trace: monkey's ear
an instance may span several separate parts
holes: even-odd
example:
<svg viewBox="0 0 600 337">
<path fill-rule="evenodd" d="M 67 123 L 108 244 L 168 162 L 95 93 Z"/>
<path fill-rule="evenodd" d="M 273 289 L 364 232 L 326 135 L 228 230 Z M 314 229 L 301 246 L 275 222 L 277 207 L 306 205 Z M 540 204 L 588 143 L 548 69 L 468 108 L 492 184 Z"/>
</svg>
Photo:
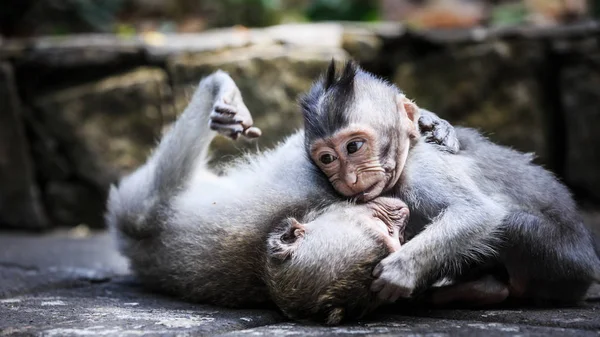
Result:
<svg viewBox="0 0 600 337">
<path fill-rule="evenodd" d="M 416 123 L 420 116 L 420 111 L 418 106 L 412 101 L 402 94 L 397 95 L 397 100 L 398 108 L 400 113 L 405 113 L 409 120 Z"/>
<path fill-rule="evenodd" d="M 282 261 L 283 261 L 291 257 L 299 245 L 305 234 L 305 226 L 299 222 L 294 218 L 289 218 L 285 220 L 285 226 L 283 230 L 276 233 L 271 236 L 268 243 L 268 247 L 269 255 Z"/>
<path fill-rule="evenodd" d="M 420 110 L 418 106 L 412 101 L 402 94 L 398 94 L 396 98 L 399 113 L 405 116 L 410 120 L 411 124 L 409 130 L 409 134 L 411 138 L 417 138 L 419 135 L 417 124 L 420 117 Z"/>
</svg>

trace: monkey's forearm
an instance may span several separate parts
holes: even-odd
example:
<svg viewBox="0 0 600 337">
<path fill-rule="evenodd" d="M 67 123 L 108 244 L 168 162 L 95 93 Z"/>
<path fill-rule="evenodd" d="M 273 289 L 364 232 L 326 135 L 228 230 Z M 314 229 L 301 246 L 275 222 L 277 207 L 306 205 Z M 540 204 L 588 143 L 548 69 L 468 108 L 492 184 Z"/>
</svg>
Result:
<svg viewBox="0 0 600 337">
<path fill-rule="evenodd" d="M 504 210 L 496 203 L 489 201 L 474 201 L 470 199 L 471 204 L 459 204 L 451 205 L 420 233 L 394 253 L 379 263 L 372 274 L 378 279 L 373 282 L 372 290 L 378 292 L 380 298 L 393 302 L 400 297 L 408 297 L 414 294 L 415 290 L 428 286 L 441 275 L 456 275 L 467 262 L 491 256 L 496 253 L 495 249 L 499 239 L 497 234 L 498 228 L 504 215 Z"/>
<path fill-rule="evenodd" d="M 423 231 L 401 248 L 402 254 L 415 261 L 418 273 L 424 275 L 442 271 L 444 275 L 458 272 L 465 261 L 470 261 L 495 254 L 498 227 L 504 215 L 504 211 L 502 207 L 491 201 L 482 201 L 477 205 L 464 204 L 460 205 L 452 205 L 441 214 Z"/>
</svg>

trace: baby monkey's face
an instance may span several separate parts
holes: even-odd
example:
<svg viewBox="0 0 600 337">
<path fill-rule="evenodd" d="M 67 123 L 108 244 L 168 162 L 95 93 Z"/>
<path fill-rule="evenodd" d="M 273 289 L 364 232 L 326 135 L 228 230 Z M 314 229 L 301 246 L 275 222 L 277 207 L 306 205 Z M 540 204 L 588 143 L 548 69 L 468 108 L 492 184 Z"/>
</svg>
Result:
<svg viewBox="0 0 600 337">
<path fill-rule="evenodd" d="M 315 140 L 310 151 L 312 159 L 327 177 L 337 192 L 347 197 L 355 197 L 359 200 L 364 201 L 371 200 L 382 193 L 391 177 L 391 172 L 380 159 L 378 142 L 375 130 L 367 125 L 354 125 L 339 131 L 328 138 Z"/>
<path fill-rule="evenodd" d="M 379 109 L 371 108 L 370 113 L 354 113 L 351 123 L 327 137 L 313 140 L 309 149 L 312 160 L 327 177 L 336 191 L 347 197 L 353 197 L 360 201 L 370 201 L 392 188 L 397 182 L 405 165 L 409 149 L 414 139 L 418 137 L 416 122 L 418 118 L 418 107 L 403 95 L 398 95 L 392 108 L 386 109 Z M 367 106 L 355 110 L 368 110 Z"/>
</svg>

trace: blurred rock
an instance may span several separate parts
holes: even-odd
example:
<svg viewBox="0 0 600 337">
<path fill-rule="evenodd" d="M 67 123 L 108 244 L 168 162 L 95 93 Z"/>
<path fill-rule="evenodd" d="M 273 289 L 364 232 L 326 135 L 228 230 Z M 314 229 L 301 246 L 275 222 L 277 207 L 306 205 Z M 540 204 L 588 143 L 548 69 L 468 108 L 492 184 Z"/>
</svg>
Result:
<svg viewBox="0 0 600 337">
<path fill-rule="evenodd" d="M 523 0 L 529 12 L 529 21 L 538 25 L 553 25 L 565 22 L 571 22 L 579 20 L 586 17 L 589 11 L 588 0 Z"/>
<path fill-rule="evenodd" d="M 360 62 L 372 62 L 376 60 L 380 57 L 382 51 L 383 43 L 382 39 L 378 36 L 376 32 L 365 27 L 354 27 L 349 26 L 344 27 L 343 38 L 343 47 L 349 54 L 352 58 Z"/>
<path fill-rule="evenodd" d="M 438 28 L 469 28 L 480 24 L 487 18 L 489 2 L 485 0 L 445 0 L 423 1 L 401 0 L 381 0 L 381 10 L 383 18 L 387 20 L 400 21 L 405 22 L 411 26 L 423 29 Z"/>
<path fill-rule="evenodd" d="M 429 54 L 398 66 L 394 80 L 418 105 L 436 112 L 454 124 L 478 128 L 496 142 L 527 152 L 535 152 L 543 161 L 549 156 L 546 141 L 545 112 L 543 110 L 539 84 L 536 80 L 535 65 L 543 59 L 543 50 L 540 44 L 533 41 L 508 43 L 504 42 L 488 43 L 457 48 L 449 48 L 441 52 Z"/>
<path fill-rule="evenodd" d="M 33 176 L 34 170 L 30 155 L 29 145 L 25 133 L 21 110 L 20 102 L 15 85 L 12 67 L 5 63 L 0 63 L 0 227 L 35 228 L 42 228 L 47 226 L 47 219 L 39 198 L 39 191 Z"/>
<path fill-rule="evenodd" d="M 343 27 L 339 24 L 331 23 L 319 23 L 315 24 L 291 24 L 281 25 L 260 29 L 249 29 L 245 27 L 236 26 L 231 28 L 215 29 L 199 34 L 144 34 L 143 39 L 147 53 L 152 60 L 164 60 L 175 55 L 186 54 L 196 54 L 205 52 L 209 53 L 237 48 L 243 48 L 253 46 L 269 47 L 275 45 L 284 45 L 293 47 L 320 48 L 340 48 L 342 44 Z"/>
<path fill-rule="evenodd" d="M 143 52 L 141 39 L 136 37 L 121 37 L 112 35 L 94 34 L 83 34 L 65 37 L 43 37 L 21 40 L 12 40 L 7 42 L 6 49 L 14 55 L 21 50 L 23 61 L 33 65 L 39 65 L 59 67 L 66 67 L 98 65 L 103 65 L 109 63 L 129 62 L 140 58 Z M 27 53 L 22 53 L 26 47 Z"/>
<path fill-rule="evenodd" d="M 174 119 L 173 109 L 169 102 L 170 93 L 165 72 L 154 68 L 140 68 L 127 73 L 106 78 L 96 83 L 85 84 L 56 92 L 41 97 L 35 102 L 36 114 L 36 121 L 46 132 L 47 141 L 56 142 L 54 146 L 41 147 L 38 151 L 50 150 L 57 147 L 72 171 L 62 172 L 64 181 L 47 183 L 45 199 L 51 205 L 53 218 L 57 223 L 75 225 L 84 222 L 94 226 L 101 225 L 102 207 L 108 185 L 143 162 L 161 134 L 162 127 Z M 40 162 L 53 165 L 47 169 L 56 171 L 55 153 L 48 151 Z"/>
<path fill-rule="evenodd" d="M 104 223 L 104 214 L 105 202 L 107 197 L 106 186 L 92 186 L 81 181 L 70 182 L 68 181 L 50 181 L 45 187 L 44 200 L 49 216 L 55 223 L 63 225 L 72 226 L 87 225 L 95 227 L 102 227 Z"/>
<path fill-rule="evenodd" d="M 566 139 L 565 178 L 567 183 L 572 186 L 577 194 L 586 199 L 593 199 L 600 202 L 600 144 L 597 134 L 600 124 L 600 72 L 597 67 L 600 63 L 600 48 L 596 48 L 595 54 L 585 50 L 581 51 L 575 58 L 578 62 L 574 62 L 566 66 L 562 73 L 561 82 Z M 580 61 L 585 58 L 585 62 Z"/>
<path fill-rule="evenodd" d="M 263 130 L 263 135 L 256 141 L 248 141 L 242 140 L 234 143 L 219 136 L 213 144 L 213 149 L 218 151 L 213 155 L 217 162 L 225 161 L 244 151 L 250 151 L 271 146 L 303 125 L 297 102 L 298 95 L 304 92 L 326 67 L 333 57 L 339 60 L 348 57 L 343 50 L 335 48 L 296 48 L 292 46 L 273 45 L 269 47 L 253 47 L 192 55 L 183 55 L 173 59 L 169 66 L 173 82 L 177 111 L 182 111 L 187 104 L 195 87 L 200 79 L 218 69 L 222 69 L 228 72 L 236 82 L 242 93 L 246 104 L 253 115 L 255 125 Z"/>
<path fill-rule="evenodd" d="M 86 224 L 93 226 L 102 224 L 101 216 L 107 185 L 143 162 L 164 128 L 184 109 L 200 79 L 218 69 L 227 70 L 238 84 L 263 136 L 255 141 L 231 141 L 218 137 L 213 146 L 214 164 L 225 162 L 244 152 L 270 147 L 302 125 L 296 100 L 323 71 L 333 57 L 340 63 L 351 56 L 368 70 L 393 80 L 420 105 L 437 112 L 454 123 L 479 128 L 493 140 L 520 150 L 537 152 L 541 162 L 565 179 L 580 197 L 598 200 L 598 158 L 592 133 L 599 123 L 595 107 L 599 106 L 597 69 L 599 23 L 589 21 L 541 28 L 528 26 L 456 29 L 410 30 L 400 22 L 291 24 L 255 29 L 238 26 L 195 34 L 163 34 L 152 30 L 136 36 L 85 35 L 0 41 L 0 62 L 10 62 L 15 70 L 22 109 L 28 145 L 19 150 L 26 163 L 10 160 L 11 168 L 26 165 L 40 187 L 43 202 L 54 223 L 66 225 Z M 0 185 L 0 199 L 21 181 L 20 196 L 32 195 L 27 189 L 34 181 L 9 173 L 10 184 Z M 0 139 L 15 134 L 14 115 L 1 115 L 0 135 Z M 0 104 L 12 106 L 15 94 L 10 93 Z"/>
</svg>

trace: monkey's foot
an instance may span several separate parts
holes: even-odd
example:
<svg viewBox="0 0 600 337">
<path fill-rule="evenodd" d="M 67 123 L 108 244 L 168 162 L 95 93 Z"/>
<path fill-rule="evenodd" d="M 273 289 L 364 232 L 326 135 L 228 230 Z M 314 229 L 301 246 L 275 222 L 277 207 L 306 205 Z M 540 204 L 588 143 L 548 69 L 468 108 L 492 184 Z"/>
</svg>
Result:
<svg viewBox="0 0 600 337">
<path fill-rule="evenodd" d="M 215 101 L 210 117 L 209 125 L 211 129 L 234 140 L 243 135 L 249 138 L 255 138 L 261 136 L 261 129 L 252 126 L 253 120 L 248 108 L 244 104 L 239 91 L 235 84 L 228 84 L 221 87 Z"/>
<path fill-rule="evenodd" d="M 459 150 L 459 145 L 454 127 L 445 120 L 433 118 L 433 116 L 429 114 L 425 114 L 419 118 L 419 126 L 422 133 L 425 137 L 425 140 L 429 143 L 439 144 L 441 150 L 456 154 Z"/>
</svg>

